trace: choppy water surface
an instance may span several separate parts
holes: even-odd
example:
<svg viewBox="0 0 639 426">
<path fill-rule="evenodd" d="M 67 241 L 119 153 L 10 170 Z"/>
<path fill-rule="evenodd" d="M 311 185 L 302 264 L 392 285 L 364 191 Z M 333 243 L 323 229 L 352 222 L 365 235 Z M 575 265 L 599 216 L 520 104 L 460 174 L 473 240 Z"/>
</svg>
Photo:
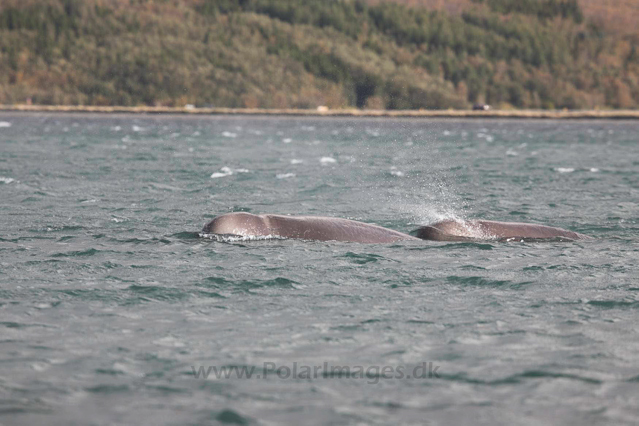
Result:
<svg viewBox="0 0 639 426">
<path fill-rule="evenodd" d="M 0 424 L 83 424 L 423 424 L 635 424 L 639 419 L 639 208 L 639 123 L 614 121 L 491 121 L 25 115 L 2 113 L 0 124 Z M 594 241 L 530 243 L 461 243 L 409 242 L 387 245 L 281 240 L 225 243 L 198 238 L 198 232 L 213 216 L 230 211 L 338 216 L 374 223 L 404 232 L 445 217 L 534 222 L 558 226 L 597 237 Z"/>
</svg>

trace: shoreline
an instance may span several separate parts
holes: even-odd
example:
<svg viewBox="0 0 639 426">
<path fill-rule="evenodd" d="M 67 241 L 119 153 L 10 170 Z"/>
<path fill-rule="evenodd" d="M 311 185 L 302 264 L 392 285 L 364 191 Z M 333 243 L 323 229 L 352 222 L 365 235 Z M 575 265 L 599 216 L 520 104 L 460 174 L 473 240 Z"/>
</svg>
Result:
<svg viewBox="0 0 639 426">
<path fill-rule="evenodd" d="M 236 108 L 205 108 L 183 107 L 160 107 L 138 106 L 134 107 L 118 106 L 76 106 L 54 105 L 0 105 L 0 112 L 46 112 L 114 114 L 118 113 L 137 114 L 174 114 L 197 115 L 237 115 L 260 116 L 295 116 L 318 117 L 344 117 L 437 118 L 501 118 L 524 119 L 639 119 L 639 110 L 492 110 L 486 111 L 464 110 L 371 110 L 349 109 L 258 109 Z"/>
</svg>

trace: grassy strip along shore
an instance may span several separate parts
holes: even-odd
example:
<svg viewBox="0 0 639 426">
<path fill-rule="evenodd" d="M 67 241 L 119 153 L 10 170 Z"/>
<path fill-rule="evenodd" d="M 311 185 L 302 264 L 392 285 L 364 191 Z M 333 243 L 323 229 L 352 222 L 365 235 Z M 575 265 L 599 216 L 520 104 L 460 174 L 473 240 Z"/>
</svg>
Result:
<svg viewBox="0 0 639 426">
<path fill-rule="evenodd" d="M 485 111 L 463 110 L 378 110 L 356 109 L 270 109 L 248 108 L 196 108 L 188 107 L 110 106 L 79 106 L 57 105 L 0 105 L 0 111 L 15 112 L 35 112 L 86 113 L 115 114 L 119 113 L 132 114 L 175 114 L 198 115 L 297 116 L 357 117 L 403 117 L 426 118 L 432 117 L 445 118 L 502 118 L 525 119 L 639 119 L 639 110 L 493 110 Z"/>
</svg>

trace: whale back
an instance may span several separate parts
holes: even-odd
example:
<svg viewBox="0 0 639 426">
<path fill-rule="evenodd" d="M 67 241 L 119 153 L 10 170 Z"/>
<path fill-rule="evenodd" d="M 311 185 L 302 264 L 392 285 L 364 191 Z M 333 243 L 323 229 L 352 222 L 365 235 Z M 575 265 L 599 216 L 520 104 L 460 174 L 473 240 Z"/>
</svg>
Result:
<svg viewBox="0 0 639 426">
<path fill-rule="evenodd" d="M 242 212 L 235 212 L 218 216 L 205 225 L 202 231 L 203 234 L 207 234 L 228 235 L 245 237 L 252 236 L 264 236 L 268 235 L 268 226 L 264 219 L 260 216 Z"/>
<path fill-rule="evenodd" d="M 390 243 L 403 240 L 416 240 L 416 238 L 406 234 L 371 224 L 345 219 L 328 217 L 310 216 L 255 215 L 248 213 L 229 213 L 215 218 L 204 227 L 202 234 L 217 234 L 247 237 L 269 237 L 298 239 L 322 241 L 338 241 L 368 243 Z"/>
</svg>

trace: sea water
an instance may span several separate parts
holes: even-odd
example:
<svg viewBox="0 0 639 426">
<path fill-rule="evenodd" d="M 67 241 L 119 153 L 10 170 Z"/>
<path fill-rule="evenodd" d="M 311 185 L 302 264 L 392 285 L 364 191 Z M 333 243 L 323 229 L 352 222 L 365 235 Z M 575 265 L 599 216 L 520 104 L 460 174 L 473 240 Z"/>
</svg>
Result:
<svg viewBox="0 0 639 426">
<path fill-rule="evenodd" d="M 627 121 L 566 121 L 168 116 L 0 113 L 0 425 L 395 424 L 636 424 L 639 420 L 639 123 Z M 234 211 L 351 218 L 404 232 L 446 218 L 531 222 L 562 227 L 595 237 L 591 242 L 406 242 L 374 245 L 286 240 L 230 241 L 201 238 L 198 233 L 213 216 Z"/>
</svg>

